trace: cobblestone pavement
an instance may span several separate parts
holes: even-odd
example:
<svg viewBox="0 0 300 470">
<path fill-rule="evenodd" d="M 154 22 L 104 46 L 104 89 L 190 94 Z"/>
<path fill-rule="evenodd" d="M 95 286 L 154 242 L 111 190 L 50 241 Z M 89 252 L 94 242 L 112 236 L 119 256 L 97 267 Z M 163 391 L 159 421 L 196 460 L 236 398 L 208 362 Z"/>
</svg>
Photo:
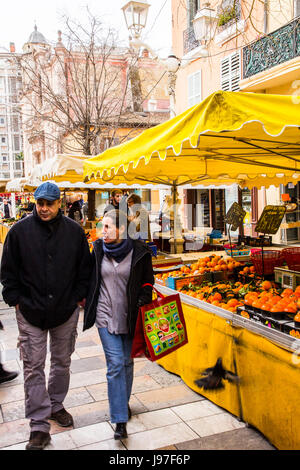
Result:
<svg viewBox="0 0 300 470">
<path fill-rule="evenodd" d="M 51 442 L 46 449 L 53 450 L 69 450 L 73 449 L 88 450 L 152 450 L 156 449 L 173 450 L 210 450 L 214 449 L 247 450 L 275 449 L 261 434 L 186 386 L 180 377 L 165 371 L 162 367 L 143 358 L 135 360 L 135 372 L 132 397 L 130 403 L 133 415 L 127 426 L 129 438 L 116 442 L 113 437 L 114 431 L 109 419 L 107 392 L 105 359 L 96 328 L 82 332 L 82 312 L 78 327 L 78 337 L 75 351 L 72 356 L 70 389 L 64 404 L 74 417 L 74 428 L 61 428 L 51 420 Z M 14 311 L 0 300 L 0 318 L 5 328 L 0 334 L 2 361 L 7 369 L 20 371 L 19 376 L 12 382 L 0 385 L 0 450 L 23 450 L 29 437 L 29 424 L 24 415 L 24 397 L 22 367 L 17 348 L 17 329 Z M 46 375 L 49 370 L 49 354 L 46 363 Z"/>
</svg>

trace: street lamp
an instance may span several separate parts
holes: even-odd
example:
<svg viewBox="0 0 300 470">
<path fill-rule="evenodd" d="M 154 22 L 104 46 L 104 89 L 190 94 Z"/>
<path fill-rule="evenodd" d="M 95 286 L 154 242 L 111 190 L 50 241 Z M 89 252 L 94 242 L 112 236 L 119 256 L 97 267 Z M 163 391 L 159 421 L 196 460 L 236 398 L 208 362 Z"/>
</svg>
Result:
<svg viewBox="0 0 300 470">
<path fill-rule="evenodd" d="M 130 1 L 123 6 L 122 8 L 128 30 L 130 31 L 133 37 L 138 38 L 140 37 L 140 34 L 143 28 L 145 28 L 149 6 L 150 6 L 146 0 L 142 1 Z"/>
<path fill-rule="evenodd" d="M 206 2 L 202 8 L 198 10 L 195 17 L 193 21 L 193 26 L 195 37 L 200 43 L 204 42 L 201 47 L 202 48 L 201 55 L 203 56 L 208 55 L 207 44 L 211 41 L 213 32 L 213 24 L 216 18 L 217 18 L 217 14 L 215 10 L 210 7 L 210 2 Z"/>
<path fill-rule="evenodd" d="M 146 0 L 141 1 L 128 1 L 122 8 L 126 24 L 128 29 L 131 33 L 130 41 L 129 42 L 130 46 L 137 50 L 144 48 L 149 51 L 153 59 L 158 61 L 166 67 L 168 74 L 168 93 L 170 97 L 170 117 L 175 117 L 175 92 L 176 74 L 180 66 L 180 60 L 176 57 L 172 51 L 170 53 L 167 59 L 160 59 L 155 51 L 151 47 L 140 40 L 141 31 L 145 28 L 147 19 L 148 10 L 150 6 Z"/>
</svg>

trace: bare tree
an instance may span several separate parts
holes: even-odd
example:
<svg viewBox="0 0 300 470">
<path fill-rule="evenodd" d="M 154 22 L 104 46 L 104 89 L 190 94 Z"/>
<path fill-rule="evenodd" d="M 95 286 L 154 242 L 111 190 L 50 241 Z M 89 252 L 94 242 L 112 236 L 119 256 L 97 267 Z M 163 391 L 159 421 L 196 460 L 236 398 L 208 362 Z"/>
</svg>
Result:
<svg viewBox="0 0 300 470">
<path fill-rule="evenodd" d="M 103 138 L 107 147 L 128 138 L 123 132 L 122 136 L 117 132 L 124 124 L 126 113 L 141 112 L 144 99 L 138 67 L 140 58 L 133 52 L 119 46 L 117 35 L 112 29 L 104 27 L 100 19 L 88 12 L 88 21 L 86 25 L 65 16 L 63 33 L 59 32 L 59 38 L 54 48 L 37 49 L 24 54 L 20 60 L 23 77 L 23 121 L 25 128 L 30 129 L 32 135 L 38 137 L 42 133 L 45 140 L 55 143 L 57 152 L 78 152 L 88 155 L 93 155 L 103 149 Z M 142 118 L 135 118 L 135 124 L 141 124 Z"/>
</svg>

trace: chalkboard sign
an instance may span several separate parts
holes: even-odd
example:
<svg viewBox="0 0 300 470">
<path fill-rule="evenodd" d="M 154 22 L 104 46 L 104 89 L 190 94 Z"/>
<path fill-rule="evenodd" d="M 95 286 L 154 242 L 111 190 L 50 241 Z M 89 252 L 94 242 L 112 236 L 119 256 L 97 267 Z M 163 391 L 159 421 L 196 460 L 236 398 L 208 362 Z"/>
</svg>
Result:
<svg viewBox="0 0 300 470">
<path fill-rule="evenodd" d="M 267 205 L 264 209 L 256 226 L 255 231 L 260 233 L 272 235 L 276 234 L 279 228 L 286 211 L 286 206 L 279 206 Z"/>
<path fill-rule="evenodd" d="M 231 230 L 234 231 L 243 223 L 244 218 L 246 214 L 246 212 L 238 203 L 234 202 L 228 211 L 226 215 L 225 220 L 227 223 L 231 225 Z"/>
</svg>

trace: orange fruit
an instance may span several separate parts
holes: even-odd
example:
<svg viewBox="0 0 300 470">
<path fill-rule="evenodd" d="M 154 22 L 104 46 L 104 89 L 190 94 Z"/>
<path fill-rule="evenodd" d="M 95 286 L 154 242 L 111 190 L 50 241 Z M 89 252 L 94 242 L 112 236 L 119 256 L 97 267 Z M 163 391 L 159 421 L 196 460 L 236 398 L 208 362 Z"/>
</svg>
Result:
<svg viewBox="0 0 300 470">
<path fill-rule="evenodd" d="M 277 304 L 273 306 L 270 311 L 273 312 L 282 312 L 283 310 L 281 306 Z"/>
<path fill-rule="evenodd" d="M 286 288 L 281 294 L 282 297 L 286 297 L 292 294 L 293 294 L 293 290 L 289 288 Z"/>
<path fill-rule="evenodd" d="M 236 307 L 238 303 L 239 303 L 237 299 L 233 298 L 234 299 L 230 299 L 227 303 L 227 306 L 230 307 Z"/>
<path fill-rule="evenodd" d="M 213 296 L 213 300 L 218 300 L 218 301 L 222 300 L 222 295 L 220 293 L 216 292 Z"/>
<path fill-rule="evenodd" d="M 266 290 L 268 290 L 272 288 L 272 285 L 270 281 L 269 281 L 266 280 L 262 282 L 261 287 Z"/>
<path fill-rule="evenodd" d="M 269 301 L 274 305 L 276 305 L 281 299 L 281 297 L 277 295 L 273 295 L 275 296 L 271 297 Z"/>
<path fill-rule="evenodd" d="M 267 303 L 263 303 L 260 308 L 263 310 L 268 311 L 270 311 L 272 307 L 272 305 L 270 303 L 266 302 Z"/>
<path fill-rule="evenodd" d="M 291 313 L 295 313 L 296 315 L 297 310 L 297 306 L 296 308 L 293 304 L 289 304 L 284 308 L 284 312 Z"/>
</svg>

